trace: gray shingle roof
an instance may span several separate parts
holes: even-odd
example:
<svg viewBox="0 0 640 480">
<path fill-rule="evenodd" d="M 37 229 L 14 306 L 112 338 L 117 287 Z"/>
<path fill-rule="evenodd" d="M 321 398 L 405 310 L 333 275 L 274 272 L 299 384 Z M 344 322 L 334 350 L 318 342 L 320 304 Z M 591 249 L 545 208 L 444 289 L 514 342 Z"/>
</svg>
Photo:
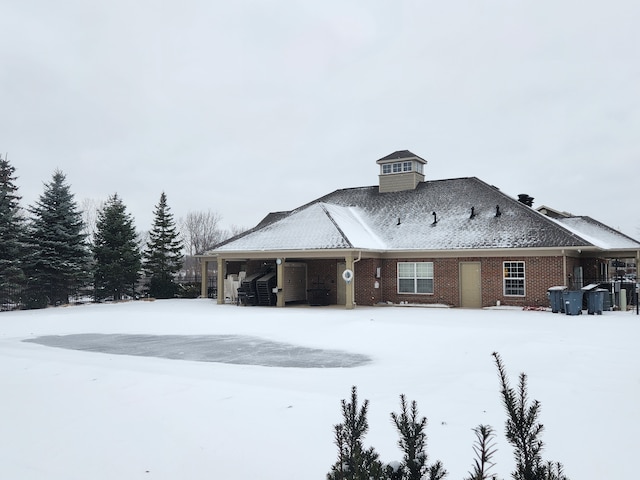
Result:
<svg viewBox="0 0 640 480">
<path fill-rule="evenodd" d="M 639 243 L 597 222 L 588 224 L 592 235 L 585 234 L 585 222 L 558 221 L 545 216 L 475 177 L 422 182 L 413 190 L 397 192 L 379 193 L 377 186 L 344 189 L 335 191 L 291 211 L 268 216 L 254 229 L 218 245 L 214 251 L 344 249 L 350 248 L 392 251 L 421 250 L 456 250 L 502 248 L 562 248 L 567 247 L 640 248 Z M 595 231 L 608 231 L 607 241 L 595 241 L 602 236 Z M 496 216 L 497 207 L 501 215 Z M 472 206 L 475 216 L 471 216 Z"/>
<path fill-rule="evenodd" d="M 408 150 L 399 150 L 401 151 L 396 151 L 376 161 L 381 162 L 389 160 L 393 160 L 413 158 L 417 158 L 424 161 L 425 160 Z"/>
<path fill-rule="evenodd" d="M 606 225 L 587 216 L 571 216 L 569 217 L 561 217 L 554 220 L 560 224 L 580 236 L 599 248 L 607 250 L 626 249 L 636 249 L 640 248 L 639 242 Z"/>
</svg>

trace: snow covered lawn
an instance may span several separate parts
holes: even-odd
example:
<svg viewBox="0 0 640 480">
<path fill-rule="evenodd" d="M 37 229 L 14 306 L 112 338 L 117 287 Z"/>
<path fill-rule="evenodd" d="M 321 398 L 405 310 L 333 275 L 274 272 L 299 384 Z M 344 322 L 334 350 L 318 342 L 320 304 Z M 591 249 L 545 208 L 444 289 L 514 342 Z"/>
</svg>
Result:
<svg viewBox="0 0 640 480">
<path fill-rule="evenodd" d="M 0 314 L 0 478 L 17 480 L 184 479 L 263 479 L 292 480 L 323 479 L 336 457 L 332 425 L 341 421 L 340 400 L 349 396 L 352 384 L 357 386 L 360 399 L 370 399 L 369 431 L 364 443 L 375 447 L 385 462 L 401 459 L 389 413 L 399 410 L 399 394 L 418 402 L 420 413 L 428 417 L 429 460 L 441 459 L 451 479 L 463 479 L 472 465 L 473 428 L 481 423 L 492 425 L 498 434 L 495 473 L 506 480 L 513 468 L 512 450 L 503 437 L 504 415 L 492 352 L 499 351 L 515 386 L 520 371 L 528 373 L 530 398 L 541 400 L 546 459 L 561 461 L 571 480 L 635 479 L 635 457 L 640 450 L 640 318 L 633 312 L 606 312 L 601 316 L 569 316 L 547 312 L 506 309 L 472 310 L 409 307 L 362 307 L 349 311 L 334 307 L 292 307 L 282 308 L 220 306 L 209 300 L 172 300 L 54 308 L 37 311 L 4 312 Z M 338 350 L 371 358 L 370 362 L 354 368 L 312 368 L 259 366 L 89 352 L 44 346 L 22 340 L 48 335 L 71 335 L 87 333 L 146 335 L 219 335 L 246 336 L 313 349 Z"/>
</svg>

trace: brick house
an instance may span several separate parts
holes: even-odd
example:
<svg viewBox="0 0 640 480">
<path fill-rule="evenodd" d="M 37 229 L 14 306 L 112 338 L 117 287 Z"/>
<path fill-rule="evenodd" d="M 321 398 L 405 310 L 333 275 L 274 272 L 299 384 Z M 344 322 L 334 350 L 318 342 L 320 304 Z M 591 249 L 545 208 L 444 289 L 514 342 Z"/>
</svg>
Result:
<svg viewBox="0 0 640 480">
<path fill-rule="evenodd" d="M 547 306 L 547 288 L 558 285 L 574 288 L 607 279 L 609 260 L 615 258 L 634 258 L 640 263 L 640 242 L 588 217 L 577 217 L 545 207 L 532 209 L 532 198 L 522 195 L 515 199 L 475 177 L 425 181 L 424 168 L 427 161 L 404 149 L 377 160 L 380 169 L 378 185 L 337 190 L 290 211 L 270 213 L 253 229 L 223 242 L 201 256 L 203 297 L 206 293 L 207 263 L 217 262 L 218 303 L 223 303 L 230 292 L 225 292 L 225 278 L 269 278 L 273 283 L 266 285 L 271 299 L 266 303 L 284 307 L 287 303 L 307 302 L 320 295 L 324 304 L 337 304 L 352 308 L 356 305 L 397 304 L 443 304 L 457 307 L 478 308 L 497 304 L 517 306 Z"/>
</svg>

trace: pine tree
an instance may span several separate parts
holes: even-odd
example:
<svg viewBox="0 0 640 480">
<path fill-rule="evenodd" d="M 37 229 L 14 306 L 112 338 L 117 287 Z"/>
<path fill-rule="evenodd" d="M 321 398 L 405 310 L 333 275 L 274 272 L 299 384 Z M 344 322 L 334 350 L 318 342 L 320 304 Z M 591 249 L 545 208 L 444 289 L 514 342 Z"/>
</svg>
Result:
<svg viewBox="0 0 640 480">
<path fill-rule="evenodd" d="M 23 261 L 25 253 L 25 222 L 20 212 L 20 207 L 19 203 L 21 198 L 17 193 L 18 188 L 15 184 L 15 168 L 11 166 L 7 159 L 0 156 L 0 305 L 14 305 L 18 303 L 21 290 L 25 282 L 25 277 L 23 269 Z"/>
<path fill-rule="evenodd" d="M 391 417 L 398 431 L 400 438 L 398 444 L 404 454 L 400 469 L 402 473 L 401 479 L 406 480 L 421 480 L 425 478 L 432 480 L 438 480 L 444 478 L 447 473 L 442 466 L 441 462 L 437 462 L 430 467 L 427 463 L 428 457 L 426 451 L 426 441 L 427 439 L 425 431 L 427 424 L 427 417 L 419 418 L 418 414 L 417 403 L 413 400 L 409 411 L 405 396 L 400 395 L 401 409 L 400 413 L 391 413 Z"/>
<path fill-rule="evenodd" d="M 126 207 L 116 193 L 107 200 L 101 211 L 99 209 L 92 249 L 94 257 L 94 267 L 93 271 L 96 300 L 111 296 L 116 300 L 121 299 L 123 294 L 135 295 L 135 285 L 140 275 L 141 265 L 141 254 L 138 246 L 137 237 L 132 217 L 126 212 Z"/>
<path fill-rule="evenodd" d="M 351 395 L 351 402 L 341 401 L 344 422 L 334 426 L 335 434 L 335 442 L 338 448 L 338 459 L 327 475 L 327 480 L 367 480 L 384 478 L 383 467 L 374 448 L 364 449 L 363 438 L 368 430 L 367 412 L 368 408 L 368 400 L 364 401 L 362 407 L 358 407 L 357 389 L 353 385 Z"/>
<path fill-rule="evenodd" d="M 44 192 L 30 210 L 33 216 L 29 225 L 29 250 L 25 270 L 28 275 L 27 304 L 30 308 L 44 307 L 48 304 L 68 303 L 70 295 L 78 292 L 79 288 L 87 282 L 90 257 L 84 234 L 82 233 L 83 225 L 81 216 L 69 187 L 66 183 L 66 177 L 61 171 L 56 170 L 50 183 L 45 185 Z"/>
<path fill-rule="evenodd" d="M 473 447 L 476 458 L 474 462 L 473 470 L 465 480 L 489 480 L 489 476 L 488 472 L 494 464 L 492 458 L 496 451 L 494 440 L 495 435 L 491 426 L 485 425 L 480 425 L 473 430 L 476 435 L 476 441 Z"/>
<path fill-rule="evenodd" d="M 507 414 L 505 433 L 507 440 L 513 445 L 516 464 L 516 469 L 512 474 L 513 480 L 568 480 L 562 470 L 562 464 L 551 462 L 544 463 L 542 457 L 543 441 L 539 438 L 544 428 L 538 420 L 541 406 L 540 402 L 536 400 L 529 402 L 527 390 L 527 376 L 522 372 L 519 377 L 519 384 L 517 390 L 510 386 L 502 360 L 498 353 L 494 352 L 493 354 L 500 378 L 502 398 Z"/>
<path fill-rule="evenodd" d="M 156 298 L 173 298 L 177 291 L 177 285 L 173 279 L 182 266 L 183 252 L 183 245 L 176 227 L 174 218 L 167 203 L 166 193 L 162 192 L 159 203 L 155 206 L 154 221 L 144 253 L 143 264 L 145 273 L 149 279 L 149 295 Z"/>
</svg>

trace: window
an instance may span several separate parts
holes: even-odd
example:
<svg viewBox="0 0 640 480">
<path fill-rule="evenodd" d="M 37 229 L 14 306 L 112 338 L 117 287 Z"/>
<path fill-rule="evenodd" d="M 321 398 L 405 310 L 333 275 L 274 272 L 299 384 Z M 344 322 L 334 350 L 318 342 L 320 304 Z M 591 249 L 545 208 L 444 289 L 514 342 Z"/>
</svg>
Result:
<svg viewBox="0 0 640 480">
<path fill-rule="evenodd" d="M 525 296 L 525 262 L 519 261 L 514 261 L 512 262 L 503 262 L 504 278 L 503 280 L 504 284 L 504 296 Z"/>
<path fill-rule="evenodd" d="M 398 293 L 432 294 L 434 290 L 433 277 L 433 262 L 398 262 Z"/>
<path fill-rule="evenodd" d="M 394 163 L 382 164 L 382 174 L 400 173 L 405 172 L 410 172 L 414 170 L 414 169 L 420 173 L 422 173 L 422 165 L 420 164 L 414 165 L 415 162 L 411 161 L 403 161 Z"/>
</svg>

